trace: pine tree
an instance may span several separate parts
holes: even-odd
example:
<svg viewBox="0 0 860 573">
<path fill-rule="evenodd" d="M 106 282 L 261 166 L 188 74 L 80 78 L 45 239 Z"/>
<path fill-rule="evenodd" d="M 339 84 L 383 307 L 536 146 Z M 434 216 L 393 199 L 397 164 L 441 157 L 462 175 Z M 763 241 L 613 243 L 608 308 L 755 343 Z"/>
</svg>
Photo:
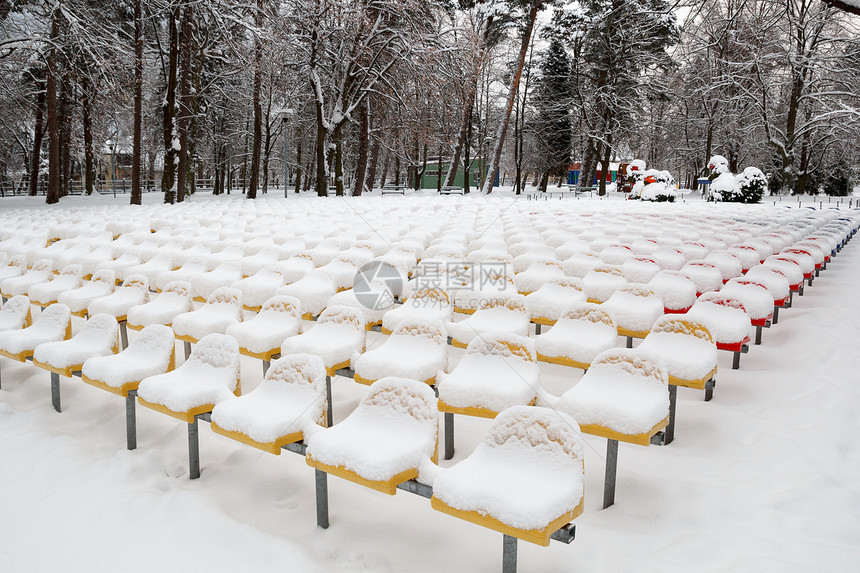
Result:
<svg viewBox="0 0 860 573">
<path fill-rule="evenodd" d="M 563 175 L 569 163 L 572 144 L 572 129 L 570 113 L 572 90 L 570 71 L 570 61 L 563 44 L 558 38 L 552 38 L 540 65 L 540 75 L 534 100 L 537 113 L 534 122 L 535 138 L 538 145 L 538 166 L 543 172 L 540 183 L 541 190 L 545 192 L 549 177 Z"/>
</svg>

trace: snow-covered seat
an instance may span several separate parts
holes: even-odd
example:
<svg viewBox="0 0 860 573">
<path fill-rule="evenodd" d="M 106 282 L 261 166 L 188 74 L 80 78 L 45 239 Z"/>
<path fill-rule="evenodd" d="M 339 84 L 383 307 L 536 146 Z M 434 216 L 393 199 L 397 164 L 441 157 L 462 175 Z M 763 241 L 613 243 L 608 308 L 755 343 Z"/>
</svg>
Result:
<svg viewBox="0 0 860 573">
<path fill-rule="evenodd" d="M 371 260 L 370 254 L 365 255 L 353 253 L 348 254 L 342 253 L 337 256 L 331 261 L 325 265 L 318 268 L 319 272 L 327 275 L 333 282 L 338 292 L 352 287 L 360 267 Z"/>
<path fill-rule="evenodd" d="M 632 338 L 643 338 L 647 335 L 655 321 L 664 314 L 664 307 L 662 299 L 646 284 L 628 283 L 618 288 L 609 299 L 600 307 L 608 313 L 616 327 L 619 335 L 628 338 L 628 347 L 632 346 Z"/>
<path fill-rule="evenodd" d="M 639 255 L 630 258 L 624 262 L 621 266 L 622 271 L 627 281 L 633 283 L 647 283 L 662 269 L 652 257 Z"/>
<path fill-rule="evenodd" d="M 45 307 L 58 301 L 59 295 L 66 291 L 78 288 L 82 285 L 82 266 L 73 264 L 65 266 L 59 274 L 54 276 L 48 282 L 36 284 L 30 287 L 28 294 L 32 303 L 41 307 Z"/>
<path fill-rule="evenodd" d="M 534 405 L 539 390 L 540 376 L 533 340 L 517 335 L 488 333 L 471 341 L 464 356 L 450 374 L 439 373 L 437 381 L 439 410 L 445 414 L 445 459 L 452 459 L 454 447 L 454 414 L 493 418 L 504 409 L 516 405 Z"/>
<path fill-rule="evenodd" d="M 809 247 L 804 247 L 794 245 L 785 249 L 778 254 L 781 256 L 785 256 L 796 260 L 800 263 L 804 270 L 805 277 L 811 286 L 814 277 L 820 269 L 823 263 L 823 255 L 820 250 Z"/>
<path fill-rule="evenodd" d="M 20 329 L 0 332 L 0 355 L 22 362 L 33 355 L 35 348 L 42 343 L 65 340 L 71 337 L 71 314 L 68 306 L 57 302 L 43 310 L 39 316 L 35 318 L 30 326 Z"/>
<path fill-rule="evenodd" d="M 669 246 L 661 246 L 648 256 L 652 259 L 664 270 L 678 271 L 683 267 L 687 260 L 683 253 L 679 249 Z"/>
<path fill-rule="evenodd" d="M 382 318 L 382 334 L 390 334 L 401 321 L 410 319 L 450 321 L 453 316 L 453 306 L 447 293 L 437 288 L 422 288 L 414 291 L 406 298 L 401 306 L 386 311 Z"/>
<path fill-rule="evenodd" d="M 264 302 L 259 312 L 249 320 L 230 325 L 226 330 L 226 334 L 235 338 L 239 344 L 241 354 L 269 362 L 281 352 L 280 347 L 284 340 L 301 332 L 302 323 L 300 301 L 294 297 L 284 296 L 274 296 Z"/>
<path fill-rule="evenodd" d="M 535 336 L 535 347 L 539 361 L 574 367 L 588 370 L 592 362 L 598 354 L 615 346 L 617 341 L 617 329 L 609 314 L 598 305 L 591 303 L 579 303 L 568 309 L 549 332 Z"/>
<path fill-rule="evenodd" d="M 714 264 L 704 260 L 691 260 L 681 269 L 680 273 L 689 278 L 696 284 L 696 297 L 705 292 L 715 291 L 720 290 L 723 284 L 723 276 L 718 267 Z"/>
<path fill-rule="evenodd" d="M 143 304 L 149 301 L 149 290 L 147 278 L 143 275 L 134 275 L 128 274 L 121 287 L 116 288 L 111 294 L 91 300 L 87 308 L 88 314 L 104 313 L 115 317 L 118 322 L 125 322 L 127 314 L 132 307 Z"/>
<path fill-rule="evenodd" d="M 142 329 L 138 335 L 126 349 L 117 354 L 89 358 L 82 366 L 82 381 L 123 397 L 127 397 L 136 390 L 143 379 L 173 370 L 175 366 L 175 340 L 173 332 L 169 327 L 161 324 L 150 324 Z"/>
<path fill-rule="evenodd" d="M 83 252 L 75 255 L 68 259 L 68 262 L 72 264 L 80 264 L 82 269 L 82 276 L 83 280 L 91 280 L 91 278 L 97 271 L 97 266 L 102 263 L 112 259 L 110 244 L 98 246 L 87 252 Z"/>
<path fill-rule="evenodd" d="M 311 256 L 306 254 L 298 254 L 276 264 L 278 272 L 283 276 L 287 284 L 295 283 L 316 268 Z"/>
<path fill-rule="evenodd" d="M 151 258 L 143 263 L 129 267 L 124 271 L 124 276 L 129 277 L 133 275 L 143 275 L 147 280 L 147 284 L 155 284 L 158 276 L 173 269 L 172 262 L 172 255 L 165 253 L 157 253 Z"/>
<path fill-rule="evenodd" d="M 278 289 L 287 283 L 283 275 L 278 269 L 277 265 L 268 265 L 260 269 L 254 274 L 232 283 L 231 287 L 240 290 L 242 293 L 243 307 L 248 310 L 255 311 L 259 311 L 265 301 L 274 296 Z"/>
<path fill-rule="evenodd" d="M 363 316 L 359 308 L 343 305 L 327 307 L 321 314 L 315 324 L 309 331 L 288 338 L 281 344 L 281 356 L 297 353 L 306 353 L 319 356 L 323 359 L 328 376 L 334 376 L 337 369 L 348 367 L 353 353 L 364 351 L 366 334 Z"/>
<path fill-rule="evenodd" d="M 525 295 L 535 292 L 550 281 L 565 277 L 561 262 L 553 260 L 547 261 L 535 262 L 524 271 L 514 276 L 514 283 L 519 293 Z"/>
<path fill-rule="evenodd" d="M 161 291 L 165 289 L 168 284 L 179 281 L 190 282 L 192 278 L 201 275 L 207 271 L 207 264 L 205 258 L 201 257 L 191 257 L 180 268 L 163 272 L 158 275 L 154 283 L 157 291 Z"/>
<path fill-rule="evenodd" d="M 705 257 L 704 261 L 714 265 L 720 272 L 723 284 L 732 278 L 742 276 L 743 272 L 743 267 L 739 258 L 725 250 L 718 250 L 710 253 Z"/>
<path fill-rule="evenodd" d="M 99 356 L 105 356 L 116 353 L 118 349 L 117 322 L 115 318 L 109 314 L 99 313 L 91 316 L 77 334 L 67 340 L 51 341 L 40 344 L 34 349 L 33 358 L 34 365 L 57 374 L 69 377 L 76 371 L 80 371 L 83 364 L 88 359 Z"/>
<path fill-rule="evenodd" d="M 401 321 L 382 345 L 353 357 L 351 362 L 356 382 L 368 385 L 382 378 L 392 376 L 419 380 L 431 385 L 435 384 L 437 373 L 447 369 L 447 335 L 442 321 L 412 318 Z"/>
<path fill-rule="evenodd" d="M 603 265 L 603 261 L 598 254 L 591 252 L 575 252 L 561 264 L 566 275 L 582 279 L 592 270 L 597 267 Z"/>
<path fill-rule="evenodd" d="M 26 257 L 23 255 L 10 256 L 4 267 L 0 267 L 0 282 L 4 281 L 10 278 L 19 277 L 27 271 Z"/>
<path fill-rule="evenodd" d="M 741 262 L 742 270 L 744 274 L 752 267 L 760 264 L 761 260 L 759 252 L 752 246 L 740 244 L 731 245 L 727 250 L 727 252 L 735 256 Z"/>
<path fill-rule="evenodd" d="M 573 277 L 564 277 L 551 280 L 532 293 L 526 295 L 525 299 L 531 321 L 538 325 L 553 325 L 570 306 L 586 301 L 581 280 Z M 539 326 L 536 332 L 540 333 Z"/>
<path fill-rule="evenodd" d="M 182 421 L 188 423 L 190 479 L 199 478 L 199 451 L 197 425 L 197 417 L 208 413 L 220 402 L 241 394 L 238 345 L 234 338 L 213 332 L 203 337 L 183 364 L 174 370 L 145 378 L 138 387 L 138 402 L 142 405 Z"/>
<path fill-rule="evenodd" d="M 320 357 L 307 354 L 295 354 L 275 360 L 258 387 L 251 392 L 239 397 L 222 401 L 213 408 L 211 418 L 211 429 L 217 433 L 278 456 L 284 445 L 301 441 L 305 438 L 305 433 L 324 423 L 326 407 L 325 368 Z"/>
<path fill-rule="evenodd" d="M 226 287 L 219 287 L 211 292 L 205 304 L 198 309 L 177 315 L 173 320 L 172 327 L 177 339 L 186 342 L 193 343 L 197 342 L 207 335 L 213 333 L 223 334 L 230 326 L 240 323 L 242 318 L 241 290 Z"/>
<path fill-rule="evenodd" d="M 29 326 L 32 322 L 30 302 L 27 296 L 21 295 L 17 295 L 5 302 L 0 310 L 0 332 L 14 330 L 18 330 Z"/>
<path fill-rule="evenodd" d="M 398 484 L 417 477 L 419 467 L 429 459 L 435 462 L 437 458 L 438 413 L 434 391 L 424 383 L 408 379 L 388 377 L 373 383 L 355 410 L 340 423 L 317 432 L 307 440 L 306 462 L 314 468 L 390 495 L 394 495 Z"/>
<path fill-rule="evenodd" d="M 215 290 L 223 287 L 227 287 L 241 279 L 240 263 L 237 261 L 228 261 L 222 263 L 210 271 L 192 275 L 189 279 L 192 286 L 192 292 L 196 301 L 201 302 L 205 302 Z"/>
<path fill-rule="evenodd" d="M 246 256 L 241 259 L 241 268 L 243 277 L 249 277 L 258 273 L 261 269 L 278 261 L 279 255 L 278 251 L 273 248 L 264 248 L 250 256 Z"/>
<path fill-rule="evenodd" d="M 452 293 L 456 313 L 471 314 L 477 311 L 485 301 L 501 297 L 513 296 L 518 294 L 513 281 L 513 277 L 508 271 L 509 265 L 502 262 L 489 262 L 485 261 L 478 265 L 464 269 L 466 276 L 461 278 L 457 273 L 449 273 L 442 278 L 442 282 L 426 281 L 417 283 L 426 286 L 439 286 L 449 292 L 449 297 Z"/>
<path fill-rule="evenodd" d="M 583 511 L 584 475 L 584 449 L 579 427 L 575 420 L 566 414 L 545 407 L 511 406 L 497 415 L 485 438 L 466 459 L 439 473 L 434 479 L 431 506 L 437 510 L 518 539 L 545 546 L 554 532 L 580 515 Z"/>
<path fill-rule="evenodd" d="M 58 297 L 58 302 L 68 306 L 74 316 L 86 317 L 88 305 L 94 300 L 101 297 L 106 296 L 113 292 L 116 282 L 114 270 L 101 270 L 94 273 L 89 282 L 83 284 L 78 288 L 63 292 Z"/>
<path fill-rule="evenodd" d="M 670 404 L 667 372 L 660 363 L 634 349 L 612 349 L 601 353 L 577 384 L 563 394 L 558 401 L 558 409 L 576 419 L 582 432 L 607 438 L 606 477 L 603 508 L 614 504 L 618 441 L 622 441 L 645 446 L 650 445 L 654 436 L 669 424 Z"/>
<path fill-rule="evenodd" d="M 190 282 L 184 281 L 175 281 L 165 285 L 163 290 L 153 299 L 148 302 L 129 308 L 126 316 L 127 326 L 132 329 L 139 330 L 149 325 L 158 324 L 170 326 L 177 315 L 191 311 L 193 307 Z"/>
<path fill-rule="evenodd" d="M 756 328 L 755 345 L 761 344 L 762 329 L 771 326 L 774 310 L 774 300 L 766 286 L 759 282 L 744 277 L 731 279 L 721 290 L 721 294 L 734 297 L 742 303 L 752 325 Z"/>
<path fill-rule="evenodd" d="M 678 315 L 668 315 L 658 319 L 645 339 L 637 348 L 644 353 L 649 353 L 661 359 L 666 366 L 670 385 L 687 387 L 706 391 L 706 401 L 711 399 L 713 388 L 712 382 L 717 371 L 717 348 L 712 336 L 704 324 Z"/>
<path fill-rule="evenodd" d="M 0 282 L 0 292 L 4 298 L 10 298 L 17 295 L 27 295 L 30 289 L 36 285 L 47 283 L 54 277 L 53 272 L 52 261 L 49 259 L 42 259 L 35 262 L 30 270 L 19 276 L 8 278 Z"/>
<path fill-rule="evenodd" d="M 682 314 L 688 311 L 696 301 L 696 285 L 693 280 L 677 271 L 671 270 L 661 270 L 646 284 L 663 300 L 665 314 Z"/>
<path fill-rule="evenodd" d="M 583 279 L 584 292 L 588 302 L 599 303 L 605 302 L 619 287 L 627 282 L 621 267 L 606 265 L 598 265 L 586 274 Z"/>
<path fill-rule="evenodd" d="M 452 345 L 461 348 L 466 348 L 474 338 L 488 332 L 507 333 L 528 336 L 530 317 L 526 308 L 525 296 L 519 294 L 506 296 L 503 292 L 492 298 L 481 300 L 479 307 L 475 312 L 462 321 L 449 323 L 448 330 Z"/>
<path fill-rule="evenodd" d="M 143 261 L 139 253 L 130 251 L 122 254 L 115 259 L 101 262 L 95 266 L 95 272 L 103 270 L 110 270 L 114 271 L 117 281 L 122 280 L 125 270 L 136 265 L 140 265 Z"/>
<path fill-rule="evenodd" d="M 336 285 L 328 274 L 315 270 L 308 273 L 295 282 L 277 289 L 276 294 L 296 297 L 300 300 L 304 319 L 310 320 L 321 314 L 326 307 L 330 298 L 337 292 Z"/>
<path fill-rule="evenodd" d="M 383 316 L 389 311 L 390 307 L 385 304 L 375 305 L 371 306 L 367 304 L 368 299 L 364 296 L 370 293 L 362 293 L 362 300 L 359 300 L 352 288 L 335 293 L 328 301 L 327 306 L 334 306 L 341 305 L 352 306 L 360 310 L 365 324 L 365 328 L 369 331 L 374 327 L 382 324 Z M 375 290 L 376 283 L 371 283 L 374 288 L 374 293 L 379 292 Z M 379 305 L 379 309 L 374 307 Z"/>
<path fill-rule="evenodd" d="M 773 316 L 772 321 L 774 325 L 778 322 L 778 313 L 779 309 L 789 307 L 790 303 L 792 287 L 786 274 L 781 270 L 762 264 L 751 269 L 745 276 L 746 280 L 753 281 L 764 286 L 768 291 L 772 297 L 774 302 Z"/>
<path fill-rule="evenodd" d="M 720 292 L 704 293 L 686 314 L 685 318 L 703 323 L 711 334 L 716 344 L 718 349 L 729 351 L 734 354 L 733 369 L 739 368 L 740 354 L 748 352 L 749 334 L 751 322 L 742 302 L 736 298 Z"/>
</svg>

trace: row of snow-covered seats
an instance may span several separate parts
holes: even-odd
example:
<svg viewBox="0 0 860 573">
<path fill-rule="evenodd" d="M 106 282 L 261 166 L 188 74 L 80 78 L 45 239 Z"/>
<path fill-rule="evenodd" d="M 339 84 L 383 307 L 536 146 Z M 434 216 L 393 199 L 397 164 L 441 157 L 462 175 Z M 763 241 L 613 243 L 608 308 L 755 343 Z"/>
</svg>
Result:
<svg viewBox="0 0 860 573">
<path fill-rule="evenodd" d="M 322 323 L 325 324 L 325 322 Z"/>
</svg>

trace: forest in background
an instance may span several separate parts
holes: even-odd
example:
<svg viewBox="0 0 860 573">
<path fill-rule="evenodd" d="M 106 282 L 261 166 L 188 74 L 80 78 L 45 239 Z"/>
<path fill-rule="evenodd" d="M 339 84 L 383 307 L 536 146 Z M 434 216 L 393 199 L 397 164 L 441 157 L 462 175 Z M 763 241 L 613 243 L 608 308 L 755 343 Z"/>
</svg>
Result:
<svg viewBox="0 0 860 573">
<path fill-rule="evenodd" d="M 578 0 L 289 0 L 0 0 L 0 184 L 35 195 L 42 190 L 50 204 L 77 188 L 89 194 L 103 184 L 108 160 L 114 178 L 119 157 L 131 176 L 131 203 L 140 203 L 142 190 L 155 187 L 167 202 L 181 201 L 204 181 L 216 194 L 234 192 L 254 198 L 287 179 L 290 190 L 315 190 L 318 195 L 357 195 L 386 183 L 417 188 L 428 169 L 438 172 L 437 187 L 453 185 L 458 170 L 466 185 L 490 194 L 496 185 L 546 187 L 565 178 L 570 162 L 580 163 L 580 180 L 590 181 L 599 166 L 635 157 L 693 187 L 713 154 L 725 155 L 733 173 L 753 164 L 768 174 L 771 193 L 847 193 L 858 174 L 860 113 L 860 16 L 821 0 Z M 478 178 L 468 177 L 476 159 L 480 165 Z"/>
</svg>

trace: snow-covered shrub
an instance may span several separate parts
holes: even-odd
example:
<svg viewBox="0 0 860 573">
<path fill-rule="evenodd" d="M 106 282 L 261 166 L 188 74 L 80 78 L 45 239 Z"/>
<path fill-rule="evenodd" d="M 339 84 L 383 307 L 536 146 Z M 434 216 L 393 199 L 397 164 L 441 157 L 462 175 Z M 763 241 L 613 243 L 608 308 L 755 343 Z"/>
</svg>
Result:
<svg viewBox="0 0 860 573">
<path fill-rule="evenodd" d="M 725 201 L 730 201 L 746 203 L 757 203 L 761 202 L 762 197 L 768 186 L 768 182 L 767 178 L 762 171 L 755 167 L 747 167 L 742 173 L 736 176 L 736 193 L 733 194 L 731 199 L 722 199 Z"/>
<path fill-rule="evenodd" d="M 734 197 L 740 194 L 737 188 L 737 182 L 735 176 L 728 171 L 719 175 L 712 180 L 711 191 L 715 200 L 734 202 L 740 201 Z"/>
<path fill-rule="evenodd" d="M 644 184 L 638 197 L 645 201 L 662 202 L 673 202 L 676 197 L 676 193 L 670 186 L 673 180 L 670 174 L 666 171 L 660 171 L 651 169 L 644 172 L 643 183 Z"/>
</svg>

